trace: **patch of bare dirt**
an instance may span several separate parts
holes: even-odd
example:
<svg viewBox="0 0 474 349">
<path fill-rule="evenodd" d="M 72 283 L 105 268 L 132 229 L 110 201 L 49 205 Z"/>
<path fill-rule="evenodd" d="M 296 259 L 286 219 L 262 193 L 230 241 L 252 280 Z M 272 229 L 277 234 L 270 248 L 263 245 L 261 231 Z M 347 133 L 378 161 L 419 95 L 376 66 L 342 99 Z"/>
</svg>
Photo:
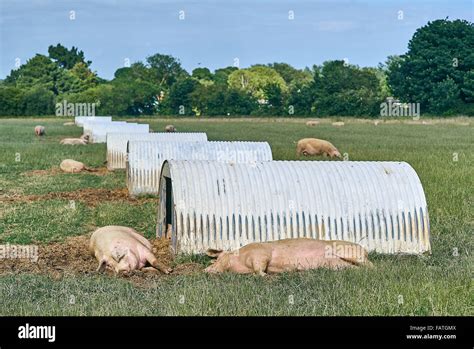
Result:
<svg viewBox="0 0 474 349">
<path fill-rule="evenodd" d="M 57 199 L 74 200 L 80 201 L 89 206 L 95 207 L 100 203 L 107 201 L 111 201 L 126 202 L 132 204 L 143 204 L 143 203 L 156 201 L 156 199 L 150 198 L 134 198 L 130 197 L 127 189 L 125 188 L 112 189 L 92 188 L 86 188 L 75 191 L 67 192 L 52 192 L 42 195 L 26 195 L 16 194 L 0 195 L 0 200 L 3 202 L 31 202 L 43 200 Z"/>
<path fill-rule="evenodd" d="M 63 274 L 86 274 L 94 272 L 97 267 L 97 263 L 95 259 L 88 250 L 89 239 L 89 235 L 73 237 L 67 238 L 64 242 L 47 244 L 38 246 L 38 259 L 36 262 L 28 259 L 4 259 L 0 264 L 0 274 L 11 273 L 24 273 L 47 274 L 55 278 L 59 277 Z"/>
<path fill-rule="evenodd" d="M 5 274 L 15 274 L 26 273 L 47 275 L 55 279 L 60 279 L 64 276 L 69 275 L 91 275 L 98 274 L 96 271 L 98 263 L 94 256 L 89 252 L 89 244 L 90 234 L 72 237 L 68 237 L 64 242 L 51 243 L 38 246 L 38 261 L 26 259 L 3 259 L 0 263 L 0 275 Z M 173 260 L 173 256 L 170 250 L 169 240 L 157 238 L 150 240 L 153 246 L 153 252 L 158 259 L 165 265 L 172 266 Z M 135 283 L 140 284 L 147 280 L 150 280 L 166 276 L 158 271 L 143 271 L 139 270 L 125 275 L 117 275 Z M 177 275 L 188 274 L 200 271 L 204 268 L 196 263 L 185 263 L 174 267 L 173 272 L 169 275 Z M 114 275 L 113 271 L 106 271 L 107 274 Z"/>
</svg>

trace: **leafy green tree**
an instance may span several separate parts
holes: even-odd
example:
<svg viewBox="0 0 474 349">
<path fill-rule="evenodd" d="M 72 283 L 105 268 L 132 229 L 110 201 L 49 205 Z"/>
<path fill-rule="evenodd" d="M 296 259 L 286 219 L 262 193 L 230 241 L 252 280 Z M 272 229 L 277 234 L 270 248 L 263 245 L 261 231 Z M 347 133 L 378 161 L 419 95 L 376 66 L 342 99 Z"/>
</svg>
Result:
<svg viewBox="0 0 474 349">
<path fill-rule="evenodd" d="M 192 77 L 197 79 L 200 80 L 212 80 L 213 77 L 212 74 L 208 68 L 198 67 L 200 68 L 195 68 L 192 72 Z"/>
<path fill-rule="evenodd" d="M 301 86 L 302 85 L 306 85 L 312 82 L 313 78 L 313 74 L 309 69 L 301 70 L 297 69 L 286 63 L 273 63 L 268 65 L 271 68 L 278 72 L 288 86 L 297 85 Z"/>
<path fill-rule="evenodd" d="M 461 93 L 464 97 L 465 101 L 468 103 L 474 103 L 474 69 L 468 72 L 464 75 L 464 79 L 463 83 L 461 87 Z"/>
<path fill-rule="evenodd" d="M 67 69 L 72 69 L 76 64 L 81 63 L 88 67 L 89 67 L 92 61 L 86 61 L 84 55 L 83 51 L 79 51 L 74 45 L 70 50 L 58 43 L 56 46 L 50 45 L 48 48 L 48 53 L 50 58 L 57 62 L 60 67 Z"/>
<path fill-rule="evenodd" d="M 151 70 L 151 74 L 152 82 L 157 85 L 163 90 L 167 90 L 179 79 L 186 78 L 188 74 L 181 66 L 179 60 L 169 55 L 156 54 L 151 56 L 147 57 L 147 62 Z"/>
<path fill-rule="evenodd" d="M 96 74 L 91 71 L 84 63 L 77 63 L 71 70 L 60 69 L 56 82 L 56 86 L 55 91 L 61 96 L 65 94 L 82 92 L 97 85 L 98 81 Z"/>
<path fill-rule="evenodd" d="M 94 86 L 97 84 L 97 77 L 96 73 L 92 72 L 87 65 L 83 62 L 79 62 L 74 65 L 70 71 L 71 74 L 79 80 L 81 84 L 81 88 L 84 90 Z"/>
<path fill-rule="evenodd" d="M 272 83 L 265 86 L 263 90 L 265 95 L 266 99 L 265 103 L 261 104 L 259 108 L 252 114 L 257 115 L 268 115 L 275 116 L 282 115 L 286 114 L 284 110 L 284 99 L 285 97 L 280 86 L 277 84 Z"/>
<path fill-rule="evenodd" d="M 158 92 L 158 88 L 150 82 L 134 80 L 134 81 L 125 83 L 120 81 L 113 82 L 112 98 L 117 102 L 120 107 L 115 114 L 122 115 L 151 115 L 154 113 L 156 105 L 156 96 Z"/>
<path fill-rule="evenodd" d="M 128 67 L 117 69 L 114 75 L 115 77 L 111 84 L 113 88 L 111 92 L 113 97 L 117 99 L 118 105 L 112 109 L 117 109 L 116 114 L 121 115 L 151 115 L 156 111 L 158 96 L 160 93 L 160 87 L 154 78 L 154 71 L 151 67 L 147 66 L 141 62 L 137 62 Z"/>
<path fill-rule="evenodd" d="M 226 97 L 224 103 L 226 107 L 226 114 L 230 116 L 243 116 L 252 114 L 252 111 L 256 110 L 258 106 L 257 100 L 252 95 L 241 90 L 231 89 L 231 88 L 226 91 Z"/>
<path fill-rule="evenodd" d="M 216 84 L 210 85 L 206 85 L 198 84 L 192 93 L 190 94 L 192 107 L 196 112 L 197 115 L 205 115 L 209 116 L 226 115 L 227 111 L 226 110 L 225 100 L 227 91 L 226 88 L 222 88 Z"/>
<path fill-rule="evenodd" d="M 23 103 L 24 91 L 16 87 L 12 86 L 0 86 L 0 116 L 15 116 L 24 115 L 23 108 Z"/>
<path fill-rule="evenodd" d="M 96 103 L 96 113 L 108 115 L 123 115 L 129 104 L 118 99 L 114 94 L 113 88 L 112 84 L 109 83 L 105 84 L 101 84 L 94 87 L 78 93 L 74 93 L 62 96 L 70 103 Z"/>
<path fill-rule="evenodd" d="M 278 85 L 282 92 L 287 92 L 287 87 L 283 78 L 273 69 L 265 66 L 257 65 L 258 66 L 253 66 L 247 69 L 243 69 L 237 70 L 231 73 L 228 78 L 228 83 L 230 88 L 240 90 L 249 93 L 254 97 L 260 100 L 268 99 L 265 93 L 266 86 L 272 84 Z"/>
<path fill-rule="evenodd" d="M 141 62 L 135 62 L 130 67 L 126 67 L 120 68 L 116 70 L 114 76 L 115 80 L 130 81 L 136 80 L 147 81 L 151 82 L 152 78 L 152 73 L 151 69 Z"/>
<path fill-rule="evenodd" d="M 171 86 L 169 93 L 161 104 L 159 108 L 160 114 L 169 115 L 194 115 L 196 111 L 193 111 L 192 98 L 192 94 L 193 92 L 199 84 L 195 79 L 190 78 L 186 78 L 178 81 Z"/>
<path fill-rule="evenodd" d="M 380 82 L 373 70 L 346 64 L 344 61 L 329 61 L 323 63 L 322 67 L 314 67 L 315 75 L 312 87 L 314 91 L 315 100 L 313 107 L 316 115 L 365 116 L 375 116 L 379 114 L 380 104 L 383 99 Z"/>
<path fill-rule="evenodd" d="M 49 58 L 39 54 L 30 59 L 16 70 L 12 70 L 10 74 L 6 79 L 5 84 L 26 90 L 38 87 L 48 89 L 56 95 L 79 92 L 83 91 L 97 84 L 97 76 L 82 62 L 76 64 L 72 69 L 68 70 L 61 68 Z"/>
<path fill-rule="evenodd" d="M 455 83 L 453 79 L 448 77 L 448 78 L 438 83 L 434 88 L 431 94 L 431 96 L 428 102 L 432 109 L 439 113 L 447 113 L 452 112 L 455 107 L 461 102 L 460 97 L 460 93 L 459 86 Z"/>
<path fill-rule="evenodd" d="M 420 103 L 422 109 L 432 113 L 443 112 L 449 106 L 460 105 L 459 101 L 466 103 L 471 102 L 473 93 L 471 79 L 467 78 L 474 69 L 474 24 L 463 20 L 436 20 L 418 29 L 413 36 L 408 45 L 408 53 L 396 59 L 389 59 L 388 66 L 388 83 L 394 95 L 405 102 Z M 435 100 L 441 96 L 453 98 L 449 103 Z"/>
<path fill-rule="evenodd" d="M 57 82 L 60 78 L 61 72 L 60 68 L 49 58 L 43 55 L 37 54 L 16 70 L 12 70 L 11 74 L 6 79 L 6 84 L 12 84 L 23 89 L 29 89 L 38 86 L 40 86 L 53 92 L 56 94 L 58 93 Z"/>
<path fill-rule="evenodd" d="M 315 100 L 314 91 L 312 86 L 307 85 L 297 85 L 290 88 L 287 104 L 287 109 L 285 114 L 290 113 L 290 115 L 301 116 L 307 116 L 312 115 L 312 106 Z"/>
<path fill-rule="evenodd" d="M 231 73 L 237 70 L 238 70 L 238 68 L 233 66 L 229 66 L 229 67 L 218 69 L 215 70 L 213 78 L 215 84 L 221 86 L 227 86 L 228 84 L 228 78 Z"/>
<path fill-rule="evenodd" d="M 34 87 L 34 88 L 27 90 L 24 94 L 22 102 L 23 104 L 23 110 L 25 115 L 50 115 L 54 114 L 54 101 L 55 97 L 53 93 L 49 90 L 42 87 Z"/>
</svg>

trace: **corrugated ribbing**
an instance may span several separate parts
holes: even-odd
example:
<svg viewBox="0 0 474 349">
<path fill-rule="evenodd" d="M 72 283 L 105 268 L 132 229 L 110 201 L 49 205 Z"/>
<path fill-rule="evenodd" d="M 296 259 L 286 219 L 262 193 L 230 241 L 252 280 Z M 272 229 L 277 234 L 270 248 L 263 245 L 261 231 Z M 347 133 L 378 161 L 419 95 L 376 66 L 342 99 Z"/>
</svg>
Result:
<svg viewBox="0 0 474 349">
<path fill-rule="evenodd" d="M 109 170 L 120 169 L 125 169 L 126 165 L 127 143 L 132 140 L 153 141 L 171 141 L 175 142 L 194 141 L 207 141 L 207 137 L 206 133 L 178 132 L 161 132 L 144 134 L 130 133 L 119 133 L 109 132 L 107 135 L 107 165 Z"/>
<path fill-rule="evenodd" d="M 175 252 L 200 253 L 209 248 L 230 250 L 238 248 L 249 243 L 301 237 L 329 240 L 343 240 L 359 243 L 370 251 L 385 253 L 422 253 L 430 250 L 428 210 L 422 185 L 414 169 L 405 162 L 296 161 L 273 161 L 250 164 L 240 163 L 231 164 L 208 161 L 186 161 L 172 160 L 164 164 L 161 178 L 160 205 L 158 216 L 157 235 L 163 234 L 168 223 L 172 225 Z"/>
<path fill-rule="evenodd" d="M 129 189 L 129 193 L 134 196 L 145 194 L 158 194 L 158 190 L 161 168 L 164 161 L 170 159 L 203 160 L 209 160 L 236 163 L 245 162 L 254 163 L 258 161 L 268 161 L 272 160 L 272 154 L 270 146 L 267 142 L 167 142 L 145 141 L 129 141 L 127 153 L 127 185 Z"/>
</svg>

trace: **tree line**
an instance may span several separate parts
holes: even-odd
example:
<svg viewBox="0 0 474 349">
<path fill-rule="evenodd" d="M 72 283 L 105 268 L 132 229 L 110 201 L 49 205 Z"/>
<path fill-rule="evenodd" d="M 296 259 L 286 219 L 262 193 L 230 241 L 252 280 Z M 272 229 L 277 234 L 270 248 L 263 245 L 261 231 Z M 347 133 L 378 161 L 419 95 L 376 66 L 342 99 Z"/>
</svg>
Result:
<svg viewBox="0 0 474 349">
<path fill-rule="evenodd" d="M 416 31 L 408 44 L 408 50 L 404 55 L 387 57 L 386 62 L 376 67 L 362 68 L 340 60 L 328 61 L 310 68 L 298 69 L 286 63 L 259 64 L 243 69 L 231 66 L 211 71 L 204 67 L 198 67 L 190 73 L 183 68 L 179 60 L 172 56 L 158 53 L 150 56 L 143 62 L 139 62 L 117 69 L 111 81 L 103 79 L 90 69 L 91 62 L 86 60 L 84 53 L 75 47 L 69 49 L 60 44 L 48 47 L 48 55 L 38 54 L 10 73 L 0 84 L 0 115 L 7 116 L 36 115 L 53 115 L 56 111 L 55 106 L 64 102 L 73 103 L 95 103 L 95 109 L 98 115 L 133 115 L 240 116 L 341 116 L 374 117 L 380 116 L 381 106 L 389 97 L 401 103 L 418 103 L 423 114 L 438 115 L 474 115 L 474 23 L 462 20 L 446 20 L 432 21 Z"/>
</svg>

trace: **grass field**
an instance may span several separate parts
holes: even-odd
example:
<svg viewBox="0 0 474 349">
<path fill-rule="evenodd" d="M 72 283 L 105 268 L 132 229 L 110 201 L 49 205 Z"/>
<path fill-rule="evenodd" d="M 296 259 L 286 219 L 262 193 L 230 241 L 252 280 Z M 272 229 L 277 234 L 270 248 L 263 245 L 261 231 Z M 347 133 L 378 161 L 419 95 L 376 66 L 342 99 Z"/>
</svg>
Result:
<svg viewBox="0 0 474 349">
<path fill-rule="evenodd" d="M 377 126 L 360 120 L 349 120 L 344 127 L 333 127 L 328 120 L 315 127 L 306 127 L 304 119 L 238 119 L 232 120 L 140 119 L 160 131 L 167 123 L 172 123 L 181 131 L 206 131 L 210 140 L 264 140 L 270 143 L 275 159 L 296 159 L 294 142 L 303 137 L 315 137 L 329 140 L 352 160 L 387 160 L 406 161 L 412 165 L 420 177 L 424 187 L 430 213 L 432 256 L 404 256 L 370 255 L 376 268 L 338 271 L 320 270 L 266 277 L 235 275 L 208 276 L 201 272 L 153 278 L 138 285 L 124 278 L 105 275 L 65 275 L 59 278 L 38 274 L 0 274 L 0 315 L 474 315 L 472 286 L 474 209 L 474 127 L 464 119 L 432 124 L 382 123 Z M 68 208 L 69 200 L 57 198 L 32 202 L 18 199 L 30 195 L 43 195 L 53 192 L 72 192 L 87 188 L 122 189 L 125 185 L 124 172 L 108 173 L 100 176 L 88 173 L 71 175 L 48 171 L 34 175 L 33 170 L 50 170 L 66 158 L 72 158 L 96 167 L 102 166 L 105 159 L 105 144 L 72 147 L 60 145 L 58 140 L 67 136 L 80 136 L 81 128 L 63 125 L 65 119 L 0 119 L 0 244 L 44 244 L 63 240 L 70 236 L 86 234 L 96 227 L 110 224 L 132 226 L 150 238 L 155 234 L 156 200 L 147 200 L 138 206 L 119 201 L 104 201 L 93 207 L 78 202 L 74 210 Z M 206 264 L 208 259 L 197 256 L 179 256 L 175 264 L 191 261 Z M 43 138 L 35 137 L 33 129 L 38 123 L 45 126 L 48 134 Z"/>
</svg>

